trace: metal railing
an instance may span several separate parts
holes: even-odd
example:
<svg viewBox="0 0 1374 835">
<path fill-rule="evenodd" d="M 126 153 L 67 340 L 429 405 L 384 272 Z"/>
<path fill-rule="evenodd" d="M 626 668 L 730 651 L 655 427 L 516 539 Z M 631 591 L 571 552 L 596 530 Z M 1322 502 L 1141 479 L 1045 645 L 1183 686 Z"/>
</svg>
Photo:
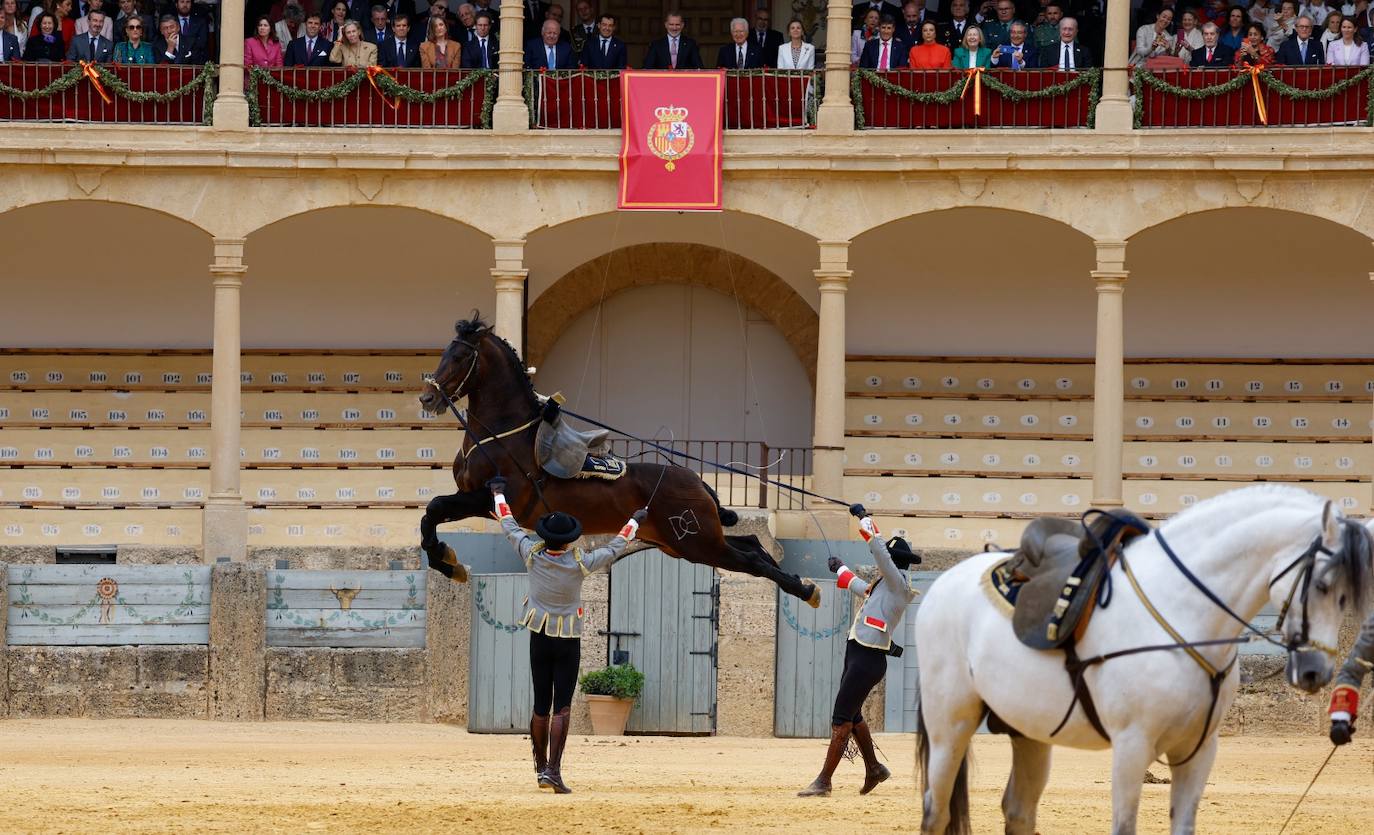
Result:
<svg viewBox="0 0 1374 835">
<path fill-rule="evenodd" d="M 215 72 L 213 66 L 155 65 L 91 65 L 88 71 L 82 65 L 69 63 L 0 63 L 0 120 L 40 122 L 178 125 L 207 124 L 216 89 Z"/>
<path fill-rule="evenodd" d="M 614 438 L 611 443 L 612 453 L 630 462 L 671 463 L 690 469 L 715 489 L 723 505 L 782 510 L 801 510 L 806 508 L 803 494 L 777 487 L 779 483 L 809 489 L 812 464 L 812 450 L 808 447 L 774 447 L 755 441 L 697 440 L 658 441 L 654 443 L 691 456 L 702 461 L 669 455 L 642 442 L 623 438 Z M 713 462 L 756 474 L 758 478 L 723 470 L 707 462 Z"/>
<path fill-rule="evenodd" d="M 1101 69 L 1091 68 L 1076 72 L 1055 70 L 989 70 L 974 72 L 953 69 L 923 70 L 904 69 L 887 71 L 854 70 L 851 75 L 851 96 L 855 109 L 856 126 L 863 129 L 1092 128 L 1095 108 L 1100 94 Z"/>
<path fill-rule="evenodd" d="M 727 71 L 723 107 L 723 124 L 726 129 L 806 129 L 815 127 L 823 74 L 815 70 L 768 70 Z M 619 71 L 570 70 L 564 71 L 527 70 L 524 79 L 524 96 L 530 111 L 530 127 L 537 129 L 567 130 L 616 129 L 621 128 L 621 84 Z"/>
<path fill-rule="evenodd" d="M 259 126 L 436 128 L 457 129 L 490 128 L 490 112 L 496 96 L 496 73 L 486 70 L 394 69 L 326 67 L 296 67 L 288 68 L 252 68 L 245 81 L 252 123 Z"/>
<path fill-rule="evenodd" d="M 1222 68 L 1136 71 L 1131 75 L 1137 126 L 1143 128 L 1230 128 L 1364 126 L 1368 124 L 1371 77 L 1374 72 L 1365 67 L 1300 66 L 1267 67 L 1253 74 L 1249 70 Z M 1294 97 L 1288 90 L 1301 91 L 1302 97 Z"/>
</svg>

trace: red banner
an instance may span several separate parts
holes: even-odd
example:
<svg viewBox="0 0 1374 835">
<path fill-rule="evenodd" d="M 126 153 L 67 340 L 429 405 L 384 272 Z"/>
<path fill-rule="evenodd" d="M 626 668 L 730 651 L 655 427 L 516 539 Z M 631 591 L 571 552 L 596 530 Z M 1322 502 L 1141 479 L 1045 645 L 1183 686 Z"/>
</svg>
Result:
<svg viewBox="0 0 1374 835">
<path fill-rule="evenodd" d="M 619 209 L 641 210 L 721 211 L 721 165 L 722 123 L 725 71 L 704 72 L 628 71 L 621 74 L 623 140 L 620 161 Z"/>
</svg>

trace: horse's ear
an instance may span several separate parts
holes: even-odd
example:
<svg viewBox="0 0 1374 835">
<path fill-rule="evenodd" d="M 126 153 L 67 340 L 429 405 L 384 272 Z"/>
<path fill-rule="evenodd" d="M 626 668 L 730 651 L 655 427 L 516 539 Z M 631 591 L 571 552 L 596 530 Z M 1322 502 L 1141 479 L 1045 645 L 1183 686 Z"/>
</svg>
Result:
<svg viewBox="0 0 1374 835">
<path fill-rule="evenodd" d="M 462 335 L 464 321 L 459 320 L 455 322 L 455 333 L 460 336 Z"/>
<path fill-rule="evenodd" d="M 1322 516 L 1323 539 L 1329 542 L 1337 541 L 1345 517 L 1333 501 L 1329 500 L 1324 505 Z"/>
</svg>

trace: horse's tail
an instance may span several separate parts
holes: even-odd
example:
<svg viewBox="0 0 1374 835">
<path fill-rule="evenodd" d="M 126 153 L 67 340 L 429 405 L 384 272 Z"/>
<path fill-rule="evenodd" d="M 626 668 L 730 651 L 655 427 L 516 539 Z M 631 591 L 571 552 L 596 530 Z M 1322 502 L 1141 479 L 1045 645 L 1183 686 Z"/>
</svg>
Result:
<svg viewBox="0 0 1374 835">
<path fill-rule="evenodd" d="M 734 511 L 723 506 L 720 501 L 717 492 L 708 484 L 703 479 L 702 484 L 713 501 L 716 507 L 719 519 L 723 527 L 731 527 L 737 524 L 739 520 L 738 514 Z"/>
<path fill-rule="evenodd" d="M 969 761 L 970 756 L 967 752 L 960 764 L 948 801 L 949 823 L 944 835 L 972 835 L 971 822 L 969 812 L 968 779 Z M 929 814 L 928 782 L 929 744 L 921 705 L 918 700 L 917 709 L 917 759 L 916 766 L 919 777 L 923 803 L 923 818 Z"/>
</svg>

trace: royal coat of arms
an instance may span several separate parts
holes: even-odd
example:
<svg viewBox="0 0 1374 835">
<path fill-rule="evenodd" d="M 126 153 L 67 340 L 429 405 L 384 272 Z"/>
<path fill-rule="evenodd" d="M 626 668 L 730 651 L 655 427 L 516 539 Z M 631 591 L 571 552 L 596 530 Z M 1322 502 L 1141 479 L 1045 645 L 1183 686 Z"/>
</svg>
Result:
<svg viewBox="0 0 1374 835">
<path fill-rule="evenodd" d="M 695 140 L 693 130 L 686 120 L 689 111 L 685 108 L 674 106 L 658 107 L 654 112 L 658 122 L 650 127 L 647 138 L 647 145 L 655 156 L 665 161 L 665 169 L 670 172 L 674 170 L 676 161 L 686 156 L 692 150 Z"/>
</svg>

